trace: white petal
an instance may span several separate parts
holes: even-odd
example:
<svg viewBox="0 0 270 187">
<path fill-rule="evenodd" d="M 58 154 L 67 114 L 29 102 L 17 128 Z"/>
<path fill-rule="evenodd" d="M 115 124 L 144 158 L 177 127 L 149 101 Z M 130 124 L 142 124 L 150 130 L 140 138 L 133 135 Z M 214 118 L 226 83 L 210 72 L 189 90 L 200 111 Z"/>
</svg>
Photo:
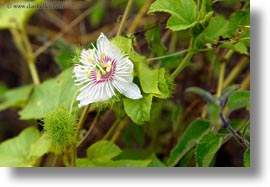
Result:
<svg viewBox="0 0 270 187">
<path fill-rule="evenodd" d="M 102 53 L 103 53 L 107 54 L 105 55 L 111 57 L 112 59 L 116 59 L 116 60 L 120 59 L 124 57 L 124 55 L 119 48 L 110 42 L 106 36 L 105 36 L 102 32 L 97 40 L 97 49 L 100 57 Z"/>
<path fill-rule="evenodd" d="M 76 78 L 76 82 L 83 82 L 88 80 L 89 82 L 90 78 L 91 77 L 87 77 L 85 73 L 85 69 L 88 68 L 90 68 L 82 65 L 75 65 L 74 69 L 74 73 Z"/>
<path fill-rule="evenodd" d="M 81 53 L 80 60 L 80 62 L 84 65 L 89 67 L 93 67 L 93 65 L 94 67 L 93 62 L 96 61 L 96 57 L 95 50 L 93 49 L 86 49 L 88 50 L 83 49 Z M 90 62 L 89 59 L 92 59 Z"/>
<path fill-rule="evenodd" d="M 109 100 L 108 99 L 115 95 L 115 93 L 112 87 L 109 82 L 103 82 L 105 83 L 93 84 L 89 84 L 87 87 L 86 85 L 82 91 L 81 89 L 81 92 L 77 97 L 76 99 L 80 101 L 79 107 L 87 105 L 96 102 Z"/>
<path fill-rule="evenodd" d="M 112 82 L 115 88 L 121 93 L 127 97 L 133 99 L 138 99 L 142 98 L 142 97 L 139 87 L 135 84 L 131 82 L 122 82 L 114 80 L 113 82 Z"/>
</svg>

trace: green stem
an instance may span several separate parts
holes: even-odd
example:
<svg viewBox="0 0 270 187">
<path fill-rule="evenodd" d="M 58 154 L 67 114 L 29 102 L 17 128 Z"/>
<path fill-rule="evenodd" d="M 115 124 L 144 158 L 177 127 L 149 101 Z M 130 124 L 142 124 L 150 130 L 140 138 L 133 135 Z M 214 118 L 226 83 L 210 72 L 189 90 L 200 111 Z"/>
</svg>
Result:
<svg viewBox="0 0 270 187">
<path fill-rule="evenodd" d="M 73 105 L 75 101 L 76 96 L 79 91 L 80 90 L 76 90 L 74 93 L 73 98 L 72 96 L 72 101 L 69 108 L 69 112 L 71 115 L 72 111 Z"/>
<path fill-rule="evenodd" d="M 153 0 L 146 0 L 142 7 L 134 19 L 134 20 L 130 25 L 128 29 L 127 33 L 131 33 L 135 31 L 136 28 L 140 23 L 142 19 L 142 18 L 147 10 L 148 10 L 149 6 L 151 5 Z"/>
<path fill-rule="evenodd" d="M 102 140 L 105 140 L 109 138 L 109 137 L 112 133 L 121 120 L 122 119 L 117 119 L 110 128 L 107 133 L 103 136 Z"/>
<path fill-rule="evenodd" d="M 129 0 L 128 2 L 123 16 L 119 27 L 117 32 L 116 36 L 120 36 L 124 27 L 125 21 L 126 23 L 127 18 L 132 6 L 133 2 L 133 0 Z"/>
<path fill-rule="evenodd" d="M 30 71 L 30 75 L 31 74 L 34 85 L 39 85 L 40 83 L 40 81 L 37 71 L 34 61 L 28 61 L 28 66 Z"/>
<path fill-rule="evenodd" d="M 245 57 L 243 57 L 239 63 L 234 68 L 227 77 L 224 81 L 223 88 L 225 88 L 231 84 L 239 75 L 242 71 L 249 63 L 249 58 Z"/>
<path fill-rule="evenodd" d="M 184 49 L 186 50 L 183 50 L 176 52 L 172 54 L 161 56 L 147 59 L 148 63 L 150 61 L 159 60 L 174 56 L 183 54 L 187 52 L 188 50 L 189 49 Z"/>
<path fill-rule="evenodd" d="M 221 59 L 220 72 L 219 70 L 218 84 L 216 93 L 216 97 L 218 97 L 218 99 L 221 95 L 222 90 L 223 86 L 224 78 L 226 67 L 226 65 L 228 61 L 231 57 L 234 51 L 233 50 L 229 50 L 224 56 L 222 60 Z"/>
<path fill-rule="evenodd" d="M 126 123 L 126 117 L 125 120 L 124 118 L 118 126 L 117 130 L 113 136 L 110 141 L 113 143 L 117 140 L 121 133 Z"/>
<path fill-rule="evenodd" d="M 21 54 L 27 62 L 30 73 L 33 81 L 34 85 L 38 85 L 40 84 L 40 80 L 38 74 L 35 64 L 35 57 L 33 53 L 31 45 L 29 39 L 27 35 L 24 27 L 19 27 L 15 29 L 10 30 L 13 36 L 14 42 L 19 50 Z"/>
<path fill-rule="evenodd" d="M 75 140 L 76 142 L 79 135 L 79 133 L 83 126 L 87 116 L 89 108 L 90 108 L 90 105 L 88 105 L 84 107 L 78 123 L 77 126 L 76 131 L 74 136 Z"/>
<path fill-rule="evenodd" d="M 200 8 L 199 12 L 198 21 L 204 18 L 205 14 L 205 10 L 206 0 L 200 0 Z"/>
<path fill-rule="evenodd" d="M 238 143 L 244 147 L 246 150 L 249 146 L 249 143 L 243 139 L 242 138 L 231 126 L 229 120 L 224 117 L 222 113 L 220 114 L 220 118 L 222 122 L 224 127 L 228 130 Z"/>
<path fill-rule="evenodd" d="M 182 61 L 171 75 L 170 77 L 171 79 L 175 79 L 182 70 L 189 64 L 190 60 L 194 53 L 192 50 L 188 50 L 188 52 Z"/>
<path fill-rule="evenodd" d="M 88 130 L 86 134 L 82 140 L 77 144 L 77 148 L 80 147 L 86 140 L 88 136 L 89 138 L 89 136 L 93 129 L 96 123 L 100 113 L 98 111 L 97 113 Z"/>
</svg>

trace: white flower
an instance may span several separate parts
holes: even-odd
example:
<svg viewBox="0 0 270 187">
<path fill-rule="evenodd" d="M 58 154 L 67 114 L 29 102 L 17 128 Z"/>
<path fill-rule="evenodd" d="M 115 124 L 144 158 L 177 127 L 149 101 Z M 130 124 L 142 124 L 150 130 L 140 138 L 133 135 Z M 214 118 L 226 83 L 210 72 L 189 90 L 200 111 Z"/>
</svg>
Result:
<svg viewBox="0 0 270 187">
<path fill-rule="evenodd" d="M 97 48 L 89 49 L 87 50 L 83 49 L 81 53 L 80 60 L 81 64 L 75 65 L 74 70 L 75 75 L 76 79 L 75 81 L 77 85 L 83 85 L 80 89 L 80 93 L 76 99 L 80 101 L 79 107 L 81 107 L 95 102 L 108 100 L 116 94 L 115 89 L 122 94 L 129 98 L 134 99 L 138 99 L 142 98 L 141 92 L 137 85 L 132 82 L 133 80 L 132 72 L 133 70 L 133 64 L 128 58 L 128 56 L 123 54 L 118 47 L 111 43 L 102 32 L 97 40 Z"/>
</svg>

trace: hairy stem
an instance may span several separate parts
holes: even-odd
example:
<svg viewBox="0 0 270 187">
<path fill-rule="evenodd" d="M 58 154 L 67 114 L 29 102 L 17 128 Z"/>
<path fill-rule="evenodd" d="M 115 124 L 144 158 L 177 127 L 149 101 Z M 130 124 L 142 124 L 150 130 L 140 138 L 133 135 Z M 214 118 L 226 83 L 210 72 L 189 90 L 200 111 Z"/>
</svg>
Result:
<svg viewBox="0 0 270 187">
<path fill-rule="evenodd" d="M 249 146 L 249 143 L 242 138 L 231 126 L 229 120 L 224 117 L 222 113 L 220 113 L 220 118 L 223 124 L 223 127 L 227 129 L 232 135 L 238 143 L 244 147 L 246 150 Z"/>
<path fill-rule="evenodd" d="M 116 36 L 120 36 L 124 27 L 125 21 L 126 23 L 127 18 L 132 6 L 133 2 L 133 0 L 129 0 L 126 7 L 124 14 L 120 23 L 120 25 L 117 32 Z"/>
</svg>

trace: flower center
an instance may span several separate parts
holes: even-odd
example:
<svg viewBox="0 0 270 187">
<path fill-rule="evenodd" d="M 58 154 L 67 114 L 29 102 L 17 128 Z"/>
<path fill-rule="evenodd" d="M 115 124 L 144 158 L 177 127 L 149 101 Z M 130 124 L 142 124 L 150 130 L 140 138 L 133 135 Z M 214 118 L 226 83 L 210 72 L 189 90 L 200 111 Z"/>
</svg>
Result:
<svg viewBox="0 0 270 187">
<path fill-rule="evenodd" d="M 111 58 L 107 56 L 103 56 L 103 58 L 99 61 L 97 61 L 95 62 L 93 67 L 89 70 L 85 70 L 86 77 L 87 76 L 91 76 L 93 80 L 95 80 L 96 83 L 98 83 L 110 80 L 112 79 L 115 69 L 116 65 L 116 61 L 115 60 L 111 60 Z"/>
</svg>

